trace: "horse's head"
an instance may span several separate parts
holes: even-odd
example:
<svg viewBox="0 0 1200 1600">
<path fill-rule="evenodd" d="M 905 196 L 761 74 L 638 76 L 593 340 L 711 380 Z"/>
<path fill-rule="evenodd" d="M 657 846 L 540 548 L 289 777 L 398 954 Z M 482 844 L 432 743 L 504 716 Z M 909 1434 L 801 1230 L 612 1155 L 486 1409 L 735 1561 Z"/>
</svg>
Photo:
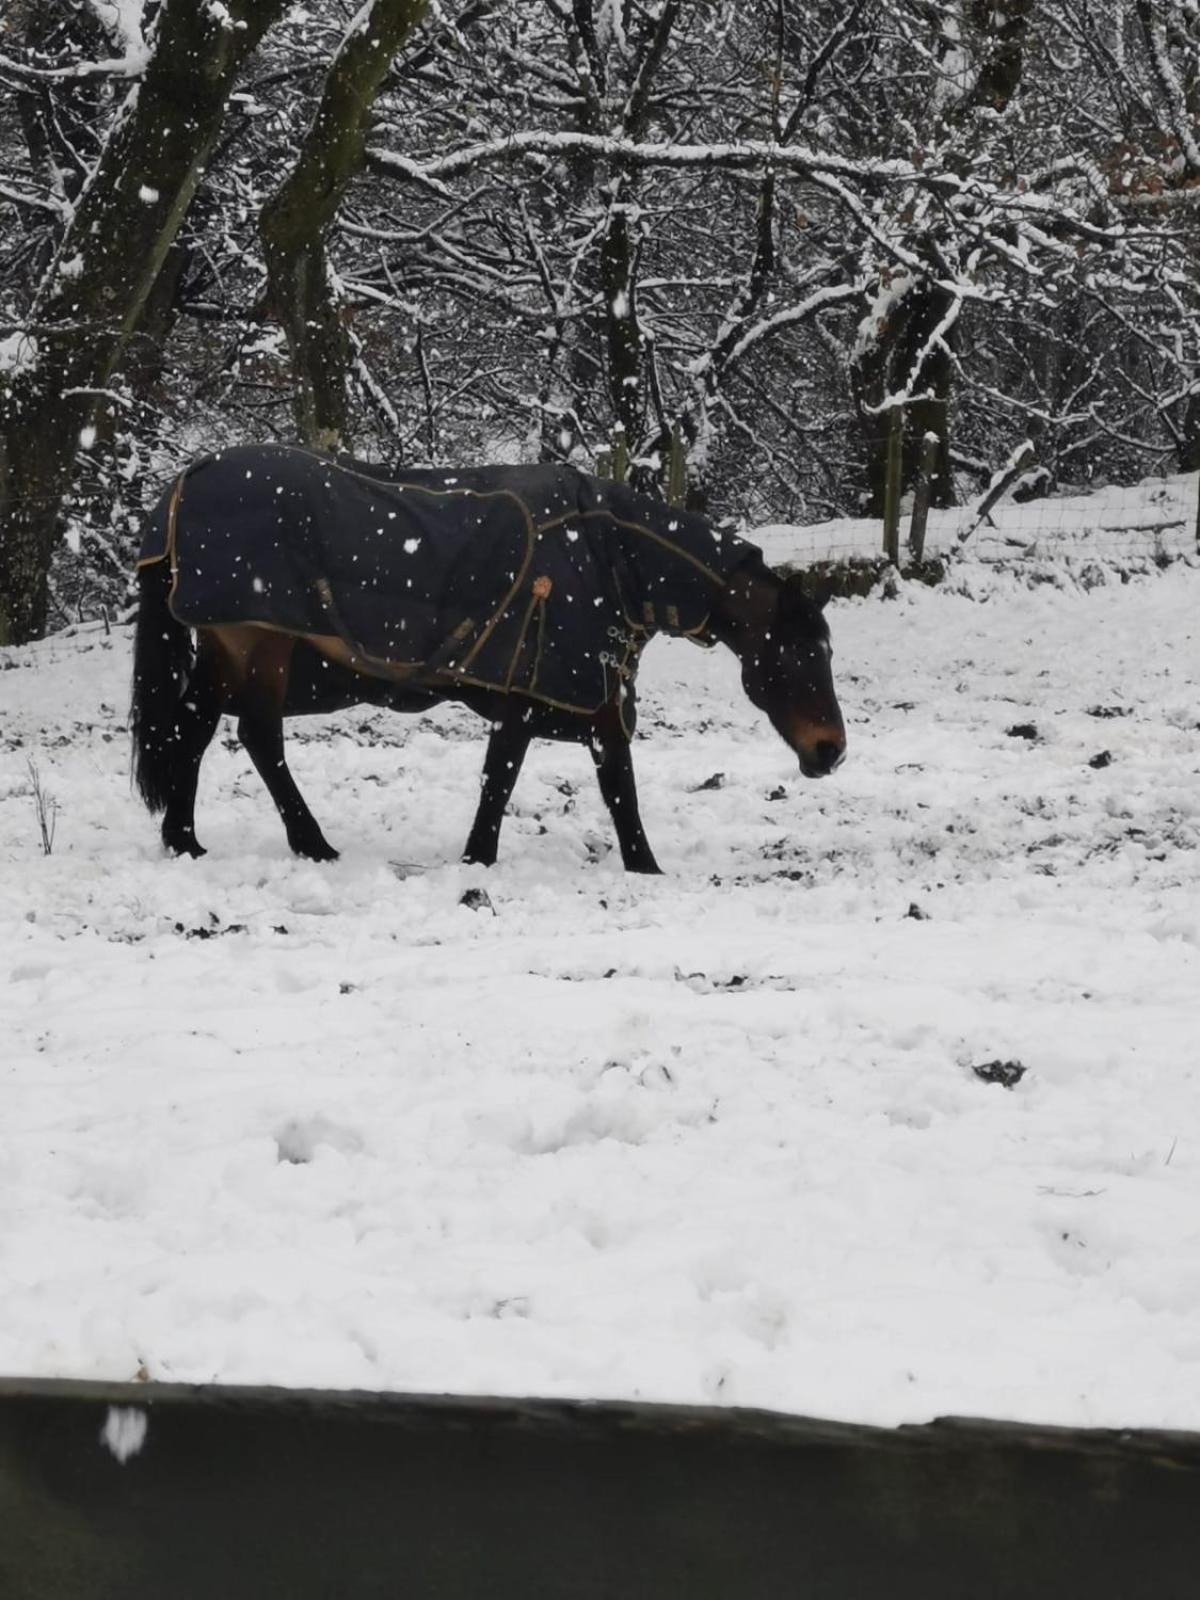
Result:
<svg viewBox="0 0 1200 1600">
<path fill-rule="evenodd" d="M 748 605 L 743 611 L 738 643 L 744 689 L 751 701 L 768 716 L 779 734 L 797 755 L 802 773 L 811 778 L 826 776 L 843 762 L 846 744 L 845 730 L 832 679 L 830 634 L 821 606 L 807 595 L 800 578 L 793 576 L 764 587 L 752 582 L 753 595 L 747 592 Z"/>
</svg>

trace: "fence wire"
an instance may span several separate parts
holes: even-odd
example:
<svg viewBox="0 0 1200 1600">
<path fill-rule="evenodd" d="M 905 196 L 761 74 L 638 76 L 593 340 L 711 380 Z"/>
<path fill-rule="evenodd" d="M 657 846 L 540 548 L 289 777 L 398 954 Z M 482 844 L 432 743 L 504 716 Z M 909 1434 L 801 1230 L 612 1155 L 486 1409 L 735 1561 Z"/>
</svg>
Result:
<svg viewBox="0 0 1200 1600">
<path fill-rule="evenodd" d="M 1009 495 L 982 513 L 980 501 L 951 508 L 929 510 L 924 545 L 925 560 L 944 560 L 958 554 L 981 563 L 1006 566 L 1059 562 L 1076 565 L 1092 562 L 1135 570 L 1200 555 L 1200 474 L 1188 473 L 1149 479 L 1130 486 L 1109 485 L 1081 493 L 1021 501 Z M 879 563 L 885 559 L 885 531 L 881 519 L 840 518 L 809 526 L 771 524 L 754 531 L 769 564 L 805 567 L 824 564 Z M 913 507 L 909 496 L 901 505 L 899 564 L 902 569 L 914 560 L 909 540 Z"/>
</svg>

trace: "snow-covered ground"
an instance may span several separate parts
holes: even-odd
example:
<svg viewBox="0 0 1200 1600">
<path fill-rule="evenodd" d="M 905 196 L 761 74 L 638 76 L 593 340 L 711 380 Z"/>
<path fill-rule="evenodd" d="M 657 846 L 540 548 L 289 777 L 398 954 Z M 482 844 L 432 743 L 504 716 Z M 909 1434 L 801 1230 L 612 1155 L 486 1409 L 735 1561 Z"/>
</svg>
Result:
<svg viewBox="0 0 1200 1600">
<path fill-rule="evenodd" d="M 198 818 L 206 860 L 167 860 L 127 781 L 128 631 L 90 628 L 0 658 L 0 1371 L 12 1373 L 715 1401 L 890 1424 L 952 1412 L 1070 1423 L 1200 1426 L 1200 568 L 1183 563 L 1124 585 L 1031 587 L 974 565 L 956 586 L 833 604 L 830 614 L 851 750 L 837 776 L 810 784 L 741 694 L 733 657 L 661 641 L 647 654 L 637 761 L 648 833 L 668 875 L 649 882 L 622 875 L 584 751 L 543 745 L 530 756 L 493 872 L 457 865 L 476 798 L 483 726 L 454 707 L 417 720 L 368 711 L 289 727 L 293 768 L 342 861 L 327 867 L 292 860 L 266 795 L 228 729 L 206 762 Z M 42 855 L 26 759 L 59 807 L 52 855 Z M 1012 1089 L 975 1075 L 995 1061 L 1025 1067 Z M 471 885 L 485 885 L 493 911 L 458 904 Z"/>
</svg>

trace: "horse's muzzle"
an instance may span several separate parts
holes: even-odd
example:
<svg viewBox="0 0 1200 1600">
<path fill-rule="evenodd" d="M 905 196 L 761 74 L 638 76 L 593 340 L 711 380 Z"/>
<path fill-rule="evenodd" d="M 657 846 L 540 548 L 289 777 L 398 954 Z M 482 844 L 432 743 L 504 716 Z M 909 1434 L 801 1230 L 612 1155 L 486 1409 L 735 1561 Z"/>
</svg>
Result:
<svg viewBox="0 0 1200 1600">
<path fill-rule="evenodd" d="M 844 735 L 819 739 L 811 745 L 797 752 L 802 774 L 808 778 L 819 778 L 827 775 L 836 769 L 845 759 L 846 740 Z"/>
</svg>

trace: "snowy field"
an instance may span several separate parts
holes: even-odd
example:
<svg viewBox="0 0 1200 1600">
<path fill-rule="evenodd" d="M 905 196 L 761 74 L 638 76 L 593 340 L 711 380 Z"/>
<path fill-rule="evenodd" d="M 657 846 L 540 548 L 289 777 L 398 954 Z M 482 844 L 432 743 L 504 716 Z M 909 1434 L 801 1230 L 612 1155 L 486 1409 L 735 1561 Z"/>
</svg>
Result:
<svg viewBox="0 0 1200 1600">
<path fill-rule="evenodd" d="M 87 629 L 0 657 L 0 1370 L 10 1373 L 722 1402 L 889 1424 L 953 1412 L 1064 1423 L 1200 1428 L 1200 572 L 1184 562 L 1127 583 L 1030 587 L 976 564 L 954 588 L 832 604 L 830 616 L 851 748 L 839 774 L 810 784 L 740 691 L 733 657 L 660 641 L 646 657 L 637 762 L 647 830 L 667 876 L 624 877 L 583 750 L 534 748 L 491 872 L 457 864 L 475 802 L 484 726 L 454 707 L 417 720 L 371 711 L 289 726 L 293 769 L 342 861 L 327 867 L 292 860 L 266 795 L 227 727 L 203 774 L 197 831 L 211 853 L 201 862 L 167 860 L 127 781 L 128 630 Z M 42 855 L 26 758 L 59 808 L 52 855 Z M 1025 1068 L 1013 1088 L 977 1076 L 993 1062 Z M 469 886 L 485 886 L 492 910 L 458 904 Z"/>
</svg>

